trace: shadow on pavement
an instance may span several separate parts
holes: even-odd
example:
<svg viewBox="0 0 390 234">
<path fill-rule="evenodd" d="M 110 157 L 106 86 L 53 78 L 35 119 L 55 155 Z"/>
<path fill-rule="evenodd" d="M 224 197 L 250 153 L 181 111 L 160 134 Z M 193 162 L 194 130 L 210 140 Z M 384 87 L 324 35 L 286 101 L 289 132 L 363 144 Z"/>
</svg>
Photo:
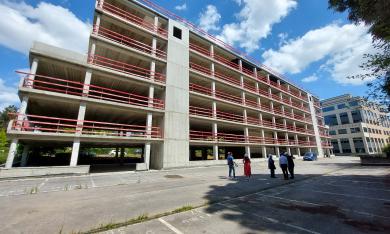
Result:
<svg viewBox="0 0 390 234">
<path fill-rule="evenodd" d="M 354 174 L 356 169 L 364 169 L 363 175 L 347 175 L 342 170 L 336 175 L 295 175 L 295 180 L 283 180 L 280 173 L 276 179 L 271 179 L 268 174 L 257 174 L 248 180 L 241 176 L 224 186 L 212 185 L 205 197 L 212 205 L 206 208 L 207 213 L 217 215 L 224 220 L 239 224 L 246 233 L 271 232 L 293 232 L 301 233 L 305 232 L 330 233 L 387 233 L 390 229 L 390 174 L 377 176 L 367 174 L 366 167 L 354 167 Z"/>
</svg>

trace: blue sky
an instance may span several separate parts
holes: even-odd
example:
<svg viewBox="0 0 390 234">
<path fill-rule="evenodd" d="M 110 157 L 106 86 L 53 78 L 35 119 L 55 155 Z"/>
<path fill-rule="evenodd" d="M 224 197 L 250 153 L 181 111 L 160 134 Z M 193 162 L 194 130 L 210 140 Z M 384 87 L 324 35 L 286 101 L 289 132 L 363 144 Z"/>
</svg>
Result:
<svg viewBox="0 0 390 234">
<path fill-rule="evenodd" d="M 295 83 L 315 94 L 322 99 L 346 93 L 350 93 L 354 95 L 365 95 L 367 90 L 364 81 L 347 79 L 347 76 L 361 73 L 359 66 L 363 61 L 362 55 L 373 51 L 371 44 L 371 39 L 366 26 L 350 24 L 345 15 L 328 10 L 327 1 L 321 0 L 202 0 L 152 0 L 157 4 L 194 23 L 225 41 L 244 51 L 259 61 L 284 74 Z M 0 109 L 7 105 L 19 103 L 16 93 L 16 86 L 19 78 L 13 71 L 28 68 L 28 50 L 33 40 L 39 40 L 47 43 L 85 53 L 87 48 L 89 32 L 93 19 L 94 0 L 31 0 L 27 1 L 13 0 L 0 0 L 0 16 L 3 20 L 0 24 L 0 54 L 3 59 L 0 68 Z"/>
</svg>

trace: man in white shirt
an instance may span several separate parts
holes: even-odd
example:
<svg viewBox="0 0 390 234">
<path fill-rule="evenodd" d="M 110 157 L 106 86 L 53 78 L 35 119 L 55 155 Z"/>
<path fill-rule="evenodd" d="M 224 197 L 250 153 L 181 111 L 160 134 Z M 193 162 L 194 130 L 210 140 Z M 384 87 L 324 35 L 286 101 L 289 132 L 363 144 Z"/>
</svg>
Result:
<svg viewBox="0 0 390 234">
<path fill-rule="evenodd" d="M 282 153 L 280 156 L 279 161 L 280 166 L 283 173 L 284 179 L 287 180 L 288 180 L 288 160 L 286 156 L 285 157 L 286 153 Z"/>
</svg>

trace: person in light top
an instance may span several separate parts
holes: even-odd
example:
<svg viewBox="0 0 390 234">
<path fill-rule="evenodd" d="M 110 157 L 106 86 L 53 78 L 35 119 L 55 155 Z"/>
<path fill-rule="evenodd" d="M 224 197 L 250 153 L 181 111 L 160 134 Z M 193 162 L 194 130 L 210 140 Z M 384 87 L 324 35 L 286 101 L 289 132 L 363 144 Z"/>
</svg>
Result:
<svg viewBox="0 0 390 234">
<path fill-rule="evenodd" d="M 280 166 L 283 173 L 284 179 L 287 180 L 288 180 L 288 160 L 286 156 L 286 153 L 282 153 L 280 156 L 279 161 Z"/>
</svg>

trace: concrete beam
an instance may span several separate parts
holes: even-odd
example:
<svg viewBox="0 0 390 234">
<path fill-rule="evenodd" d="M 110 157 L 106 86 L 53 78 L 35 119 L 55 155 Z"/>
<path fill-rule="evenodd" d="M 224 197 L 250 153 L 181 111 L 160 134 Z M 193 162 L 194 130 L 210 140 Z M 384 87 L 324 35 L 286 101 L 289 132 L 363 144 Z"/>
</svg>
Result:
<svg viewBox="0 0 390 234">
<path fill-rule="evenodd" d="M 15 138 L 13 139 L 12 140 L 9 149 L 8 156 L 6 161 L 5 168 L 12 168 L 14 159 L 16 154 L 17 154 L 17 150 L 18 140 L 19 139 Z"/>
</svg>

